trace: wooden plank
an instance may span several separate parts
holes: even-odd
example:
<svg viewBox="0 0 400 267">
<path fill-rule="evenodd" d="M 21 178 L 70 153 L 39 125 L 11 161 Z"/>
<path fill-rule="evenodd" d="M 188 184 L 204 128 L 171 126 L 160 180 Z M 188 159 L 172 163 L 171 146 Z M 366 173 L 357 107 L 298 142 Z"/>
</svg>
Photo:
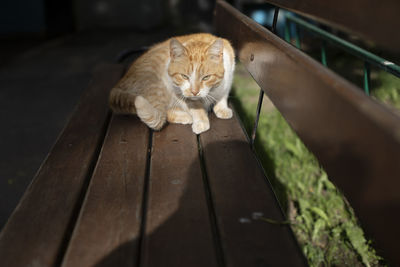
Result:
<svg viewBox="0 0 400 267">
<path fill-rule="evenodd" d="M 196 136 L 192 131 L 190 126 L 170 124 L 160 132 L 154 132 L 150 173 L 148 207 L 142 266 L 217 266 L 216 256 L 204 188 Z"/>
<path fill-rule="evenodd" d="M 99 159 L 88 189 L 85 200 L 62 265 L 66 267 L 85 266 L 137 266 L 138 258 L 139 239 L 141 227 L 141 214 L 149 135 L 149 130 L 137 117 L 127 116 L 113 116 L 108 131 Z"/>
<path fill-rule="evenodd" d="M 400 184 L 400 118 L 385 107 L 363 94 L 361 89 L 357 88 L 259 25 L 224 2 L 219 1 L 217 7 L 216 23 L 219 34 L 233 41 L 234 47 L 238 49 L 239 58 L 305 144 L 316 156 L 330 177 L 346 195 L 367 232 L 374 240 L 376 246 L 384 251 L 384 256 L 400 265 L 400 255 L 397 251 L 400 229 L 397 225 L 400 218 L 400 199 L 398 191 Z"/>
<path fill-rule="evenodd" d="M 289 227 L 285 225 L 269 224 L 256 218 L 260 216 L 279 221 L 285 220 L 274 194 L 265 176 L 252 151 L 245 135 L 235 115 L 232 120 L 224 120 L 218 119 L 213 115 L 211 119 L 211 129 L 201 135 L 201 142 L 207 174 L 215 207 L 215 211 L 226 261 L 226 266 L 306 266 L 305 260 L 299 248 Z"/>
<path fill-rule="evenodd" d="M 385 0 L 379 1 L 371 0 L 357 1 L 335 0 L 326 0 L 322 1 L 316 0 L 268 0 L 266 1 L 278 6 L 304 15 L 316 20 L 347 32 L 353 33 L 363 38 L 374 42 L 379 45 L 396 52 L 400 52 L 400 36 L 397 32 L 400 27 L 400 19 L 398 15 L 400 8 L 400 2 L 396 0 Z"/>
<path fill-rule="evenodd" d="M 122 66 L 116 65 L 102 65 L 95 70 L 92 82 L 84 93 L 69 122 L 25 193 L 22 199 L 8 221 L 0 235 L 0 261 L 3 266 L 52 266 L 59 263 L 65 241 L 69 238 L 70 224 L 74 219 L 75 214 L 81 203 L 82 193 L 86 186 L 87 178 L 90 173 L 97 158 L 98 148 L 103 139 L 106 128 L 105 124 L 109 115 L 107 102 L 109 90 L 121 77 L 123 70 Z"/>
</svg>

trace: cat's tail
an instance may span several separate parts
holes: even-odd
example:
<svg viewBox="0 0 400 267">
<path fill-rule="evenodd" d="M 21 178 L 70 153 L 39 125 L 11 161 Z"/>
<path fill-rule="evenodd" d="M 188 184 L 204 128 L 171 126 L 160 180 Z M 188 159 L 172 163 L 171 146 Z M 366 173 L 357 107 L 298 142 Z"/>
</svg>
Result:
<svg viewBox="0 0 400 267">
<path fill-rule="evenodd" d="M 109 101 L 110 107 L 114 113 L 119 114 L 137 114 L 140 119 L 149 127 L 155 130 L 160 130 L 166 121 L 166 113 L 159 110 L 151 105 L 144 97 L 140 96 L 136 96 L 128 92 L 118 88 L 113 88 L 111 91 Z"/>
<path fill-rule="evenodd" d="M 117 114 L 136 114 L 135 102 L 136 96 L 124 90 L 117 88 L 113 88 L 110 93 L 109 100 L 109 105 L 113 112 Z"/>
</svg>

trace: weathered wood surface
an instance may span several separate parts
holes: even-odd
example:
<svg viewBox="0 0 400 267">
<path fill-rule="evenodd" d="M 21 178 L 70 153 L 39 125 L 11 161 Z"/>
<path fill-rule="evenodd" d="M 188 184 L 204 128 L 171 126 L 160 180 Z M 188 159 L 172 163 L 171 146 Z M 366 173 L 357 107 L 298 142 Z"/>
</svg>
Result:
<svg viewBox="0 0 400 267">
<path fill-rule="evenodd" d="M 284 220 L 281 210 L 236 118 L 231 120 L 219 120 L 213 116 L 211 120 L 211 130 L 201 135 L 202 155 L 198 148 L 198 141 L 190 126 L 176 125 L 167 125 L 162 131 L 153 133 L 150 144 L 149 170 L 145 172 L 148 129 L 142 124 L 138 124 L 138 119 L 134 117 L 122 117 L 115 116 L 111 122 L 105 141 L 78 220 L 62 266 L 249 266 L 270 265 L 305 266 L 304 259 L 288 226 L 270 224 L 253 218 L 260 215 L 280 221 Z M 141 207 L 144 207 L 144 216 L 140 216 Z M 205 169 L 202 168 L 202 156 L 205 161 Z M 127 143 L 121 145 L 121 140 Z"/>
<path fill-rule="evenodd" d="M 87 179 L 92 169 L 104 136 L 107 119 L 109 115 L 107 103 L 109 89 L 118 81 L 122 74 L 123 68 L 117 65 L 103 65 L 95 70 L 93 79 L 89 87 L 84 93 L 78 105 L 69 122 L 22 198 L 20 202 L 0 234 L 0 261 L 2 266 L 53 266 L 59 263 L 69 235 L 70 228 L 74 222 L 77 210 L 81 203 L 83 190 L 85 190 Z"/>
<path fill-rule="evenodd" d="M 121 76 L 123 67 L 113 65 L 100 67 L 95 73 L 94 81 L 82 98 L 72 118 L 60 137 L 0 236 L 0 260 L 3 266 L 216 266 L 258 266 L 262 263 L 275 264 L 279 258 L 291 265 L 302 265 L 300 252 L 287 226 L 270 225 L 250 218 L 259 212 L 278 220 L 284 220 L 271 191 L 236 119 L 223 121 L 212 119 L 211 130 L 201 137 L 204 154 L 200 153 L 198 139 L 189 125 L 168 125 L 161 131 L 150 134 L 148 128 L 133 116 L 113 116 L 109 123 L 107 99 L 109 90 Z M 292 256 L 286 259 L 281 255 L 294 252 Z M 202 165 L 205 159 L 207 169 Z M 247 225 L 249 217 L 252 223 Z"/>
<path fill-rule="evenodd" d="M 143 248 L 143 254 L 142 266 L 217 266 L 217 261 L 208 211 L 206 195 L 204 189 L 202 173 L 196 136 L 192 131 L 190 125 L 182 125 L 170 124 L 160 132 L 154 132 L 149 180 L 148 199 L 145 233 Z"/>
<path fill-rule="evenodd" d="M 266 0 L 268 2 L 278 6 L 304 15 L 348 32 L 354 33 L 363 38 L 374 42 L 395 52 L 400 52 L 400 36 L 397 31 L 400 27 L 400 18 L 398 15 L 400 8 L 400 2 L 396 0 L 386 0 L 378 1 L 372 0 L 356 1 L 334 0 L 326 0 L 322 1 L 316 0 Z"/>
<path fill-rule="evenodd" d="M 269 183 L 258 162 L 236 117 L 230 120 L 221 120 L 212 115 L 211 124 L 211 129 L 200 136 L 207 174 L 214 203 L 214 207 L 223 250 L 225 256 L 226 266 L 306 266 L 305 259 L 300 250 L 288 225 L 270 224 L 258 218 L 263 217 L 281 222 L 286 220 L 281 210 Z"/>
<path fill-rule="evenodd" d="M 89 185 L 84 202 L 62 265 L 66 267 L 85 266 L 111 266 L 127 267 L 137 266 L 138 261 L 139 245 L 142 217 L 142 203 L 146 170 L 148 145 L 149 141 L 149 130 L 137 117 L 129 116 L 113 116 L 92 178 Z"/>
<path fill-rule="evenodd" d="M 231 40 L 237 49 L 240 60 L 280 111 L 305 144 L 316 156 L 330 177 L 346 195 L 367 232 L 373 239 L 377 247 L 383 250 L 385 256 L 399 265 L 400 255 L 397 251 L 400 229 L 397 225 L 400 218 L 400 195 L 398 191 L 400 184 L 400 118 L 385 107 L 363 94 L 362 91 L 310 58 L 236 10 L 223 1 L 218 1 L 216 12 L 217 33 Z"/>
</svg>

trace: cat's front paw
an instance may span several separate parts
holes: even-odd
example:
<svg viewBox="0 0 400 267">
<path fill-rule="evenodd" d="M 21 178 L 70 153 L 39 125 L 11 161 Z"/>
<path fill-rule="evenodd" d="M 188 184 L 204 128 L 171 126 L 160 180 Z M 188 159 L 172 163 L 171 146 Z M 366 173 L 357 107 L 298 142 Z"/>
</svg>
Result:
<svg viewBox="0 0 400 267">
<path fill-rule="evenodd" d="M 192 124 L 193 120 L 192 121 L 192 116 L 188 113 L 182 110 L 168 110 L 167 113 L 167 121 L 171 123 L 186 124 Z"/>
<path fill-rule="evenodd" d="M 232 109 L 228 108 L 229 107 L 223 108 L 216 108 L 218 107 L 214 108 L 214 112 L 217 117 L 221 119 L 228 119 L 232 118 L 233 114 Z"/>
<path fill-rule="evenodd" d="M 199 134 L 208 130 L 209 130 L 210 126 L 210 125 L 209 121 L 197 121 L 192 124 L 192 129 L 195 134 Z"/>
</svg>

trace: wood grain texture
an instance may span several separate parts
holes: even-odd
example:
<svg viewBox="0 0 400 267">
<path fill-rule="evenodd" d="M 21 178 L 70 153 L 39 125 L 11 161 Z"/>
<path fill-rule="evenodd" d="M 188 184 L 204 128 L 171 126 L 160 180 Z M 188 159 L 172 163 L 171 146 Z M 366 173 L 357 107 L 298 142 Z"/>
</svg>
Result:
<svg viewBox="0 0 400 267">
<path fill-rule="evenodd" d="M 143 252 L 143 266 L 217 266 L 216 257 L 203 183 L 196 136 L 189 125 L 170 124 L 160 132 L 154 132 L 149 185 L 148 209 L 147 214 L 146 233 Z"/>
<path fill-rule="evenodd" d="M 370 0 L 359 1 L 329 0 L 322 1 L 314 0 L 268 0 L 266 1 L 278 6 L 304 15 L 326 24 L 331 25 L 334 27 L 357 35 L 395 52 L 400 52 L 400 36 L 397 32 L 400 27 L 400 19 L 398 15 L 400 8 L 400 2 L 396 0 L 384 0 L 380 1 Z"/>
<path fill-rule="evenodd" d="M 62 266 L 66 267 L 85 266 L 111 266 L 128 267 L 136 266 L 138 259 L 139 238 L 141 227 L 142 214 L 141 213 L 149 137 L 149 130 L 137 117 L 129 116 L 117 116 L 113 115 L 98 162 L 89 186 L 83 206 L 63 262 Z"/>
<path fill-rule="evenodd" d="M 218 119 L 212 114 L 211 123 L 211 129 L 200 136 L 208 178 L 215 207 L 215 211 L 221 238 L 221 241 L 225 256 L 226 266 L 306 266 L 304 258 L 298 246 L 288 225 L 278 225 L 267 223 L 256 218 L 260 216 L 279 221 L 285 220 L 272 190 L 265 176 L 252 151 L 245 135 L 235 115 L 233 119 L 227 120 Z"/>
<path fill-rule="evenodd" d="M 107 103 L 109 91 L 122 75 L 123 69 L 120 65 L 102 65 L 95 69 L 92 82 L 84 93 L 69 122 L 25 193 L 22 199 L 8 221 L 0 235 L 0 261 L 2 266 L 54 266 L 59 260 L 60 254 L 64 241 L 68 237 L 69 225 L 80 202 L 87 178 L 97 158 L 98 148 L 104 136 L 107 118 L 109 113 Z"/>
<path fill-rule="evenodd" d="M 330 179 L 342 190 L 354 209 L 368 235 L 372 238 L 377 248 L 383 251 L 384 256 L 396 264 L 400 264 L 400 255 L 397 251 L 400 229 L 397 225 L 400 218 L 400 196 L 398 192 L 400 185 L 400 118 L 385 107 L 367 96 L 361 90 L 337 75 L 242 14 L 224 2 L 218 1 L 216 20 L 217 30 L 221 36 L 231 40 L 238 51 L 239 58 L 254 78 L 305 144 L 316 156 L 328 174 Z"/>
</svg>

